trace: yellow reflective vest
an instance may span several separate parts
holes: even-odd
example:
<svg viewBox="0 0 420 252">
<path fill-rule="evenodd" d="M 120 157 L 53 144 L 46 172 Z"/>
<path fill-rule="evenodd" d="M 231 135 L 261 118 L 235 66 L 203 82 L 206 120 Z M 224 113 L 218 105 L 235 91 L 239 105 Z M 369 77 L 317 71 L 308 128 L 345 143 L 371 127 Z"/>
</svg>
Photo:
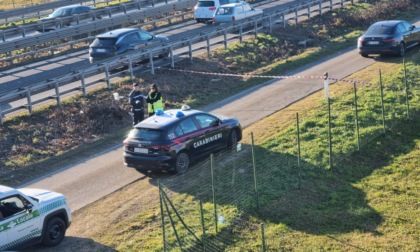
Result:
<svg viewBox="0 0 420 252">
<path fill-rule="evenodd" d="M 162 96 L 159 97 L 161 98 L 153 103 L 148 103 L 148 112 L 150 113 L 154 113 L 158 110 L 163 110 L 163 101 Z M 153 98 L 151 93 L 148 94 L 148 98 L 151 99 L 155 99 L 158 95 L 157 91 L 154 95 L 154 97 Z"/>
</svg>

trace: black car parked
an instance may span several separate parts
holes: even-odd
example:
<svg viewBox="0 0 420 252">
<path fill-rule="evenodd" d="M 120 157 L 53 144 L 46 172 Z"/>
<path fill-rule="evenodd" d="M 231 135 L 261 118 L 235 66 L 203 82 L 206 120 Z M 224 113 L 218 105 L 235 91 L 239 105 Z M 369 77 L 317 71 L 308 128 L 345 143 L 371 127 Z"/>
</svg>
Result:
<svg viewBox="0 0 420 252">
<path fill-rule="evenodd" d="M 406 49 L 416 46 L 420 43 L 420 29 L 405 21 L 401 20 L 391 20 L 387 21 L 380 21 L 375 23 L 369 27 L 365 34 L 360 37 L 357 45 L 358 51 L 363 57 L 367 57 L 371 54 L 390 54 L 402 57 L 405 53 Z"/>
<path fill-rule="evenodd" d="M 235 146 L 242 138 L 242 129 L 239 121 L 235 118 L 230 118 L 217 116 L 201 111 L 189 109 L 185 104 L 182 109 L 178 109 L 168 110 L 164 112 L 159 110 L 154 116 L 148 118 L 134 126 L 123 143 L 124 147 L 124 162 L 126 166 L 135 168 L 139 171 L 143 173 L 162 170 L 171 171 L 178 173 L 185 173 L 191 163 L 199 158 L 209 154 L 231 146 Z"/>
<path fill-rule="evenodd" d="M 167 41 L 168 41 L 168 38 L 164 36 L 157 36 L 150 33 L 146 31 L 136 28 L 121 28 L 98 35 L 89 47 L 89 59 L 92 64 L 95 61 L 125 53 L 129 51 L 141 49 L 147 46 L 149 46 Z M 158 56 L 160 57 L 164 57 L 168 56 L 168 53 L 164 54 Z"/>
</svg>

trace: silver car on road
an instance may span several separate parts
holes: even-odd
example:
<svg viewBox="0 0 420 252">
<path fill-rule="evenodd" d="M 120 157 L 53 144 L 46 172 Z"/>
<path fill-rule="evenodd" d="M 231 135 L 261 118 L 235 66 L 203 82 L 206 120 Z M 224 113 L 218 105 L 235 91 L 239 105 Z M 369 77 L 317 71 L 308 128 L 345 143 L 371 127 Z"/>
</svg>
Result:
<svg viewBox="0 0 420 252">
<path fill-rule="evenodd" d="M 245 19 L 252 17 L 260 16 L 264 13 L 262 9 L 256 9 L 246 2 L 237 2 L 219 6 L 213 16 L 213 23 L 217 24 L 218 23 L 230 23 Z"/>
</svg>

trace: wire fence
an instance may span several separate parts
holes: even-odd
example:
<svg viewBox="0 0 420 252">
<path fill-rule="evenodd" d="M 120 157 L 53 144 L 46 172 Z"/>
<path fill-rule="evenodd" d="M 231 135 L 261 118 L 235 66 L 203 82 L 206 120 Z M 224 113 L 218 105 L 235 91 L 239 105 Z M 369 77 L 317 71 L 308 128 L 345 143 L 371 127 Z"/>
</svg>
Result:
<svg viewBox="0 0 420 252">
<path fill-rule="evenodd" d="M 295 118 L 287 129 L 260 145 L 254 144 L 254 135 L 243 136 L 251 139 L 247 145 L 243 143 L 231 149 L 213 154 L 193 167 L 187 173 L 159 181 L 161 216 L 164 251 L 278 251 L 287 249 L 288 243 L 285 236 L 291 226 L 295 229 L 319 233 L 318 227 L 328 227 L 329 231 L 352 231 L 360 225 L 374 225 L 379 217 L 372 218 L 365 224 L 367 217 L 375 216 L 374 210 L 366 210 L 366 213 L 356 216 L 344 211 L 340 191 L 348 189 L 346 185 L 341 185 L 330 174 L 342 173 L 340 163 L 354 153 L 402 123 L 409 123 L 413 118 L 418 119 L 420 107 L 420 69 L 414 65 L 406 65 L 398 83 L 384 84 L 380 71 L 378 84 L 336 83 L 342 86 L 341 91 L 331 95 L 328 99 L 322 99 L 314 112 L 301 115 L 291 111 L 288 116 Z M 338 202 L 334 210 L 341 214 L 332 214 L 327 218 L 321 218 L 322 213 L 320 202 L 324 202 L 322 198 Z M 349 227 L 342 223 L 344 218 L 354 220 L 354 226 Z M 345 199 L 355 205 L 362 204 L 354 199 Z M 304 208 L 312 213 L 305 214 Z"/>
</svg>

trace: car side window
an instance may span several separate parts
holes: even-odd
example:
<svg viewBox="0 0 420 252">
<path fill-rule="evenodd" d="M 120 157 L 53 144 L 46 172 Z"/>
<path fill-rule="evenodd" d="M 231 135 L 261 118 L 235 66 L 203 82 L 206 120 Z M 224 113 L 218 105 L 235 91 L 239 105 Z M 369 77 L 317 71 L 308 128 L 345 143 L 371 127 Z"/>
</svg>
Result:
<svg viewBox="0 0 420 252">
<path fill-rule="evenodd" d="M 138 33 L 134 32 L 136 33 L 131 33 L 126 35 L 124 41 L 127 43 L 132 43 L 140 40 Z"/>
<path fill-rule="evenodd" d="M 72 9 L 67 9 L 63 11 L 62 16 L 67 16 L 72 14 Z"/>
<path fill-rule="evenodd" d="M 243 6 L 237 6 L 236 9 L 236 13 L 238 14 L 242 14 L 244 11 Z"/>
<path fill-rule="evenodd" d="M 79 14 L 83 12 L 83 9 L 79 7 L 77 7 L 73 9 L 72 14 Z"/>
<path fill-rule="evenodd" d="M 210 127 L 213 125 L 215 125 L 215 123 L 217 120 L 217 118 L 216 117 L 204 114 L 200 114 L 195 116 L 196 121 L 198 122 L 201 128 L 205 128 Z"/>
<path fill-rule="evenodd" d="M 190 133 L 196 131 L 198 129 L 193 120 L 191 119 L 193 118 L 188 118 L 180 122 L 180 127 L 182 130 L 184 134 Z"/>
<path fill-rule="evenodd" d="M 145 41 L 149 40 L 152 40 L 153 38 L 154 37 L 150 34 L 146 32 L 139 32 L 140 38 L 142 40 L 147 40 Z"/>
<path fill-rule="evenodd" d="M 407 31 L 406 30 L 402 23 L 401 23 L 397 25 L 397 29 L 399 33 L 403 33 Z"/>
<path fill-rule="evenodd" d="M 409 23 L 405 22 L 404 22 L 400 24 L 404 27 L 405 31 L 409 31 L 411 26 Z"/>
<path fill-rule="evenodd" d="M 181 125 L 179 125 L 175 127 L 174 132 L 176 135 L 177 136 L 182 136 L 184 133 L 180 126 Z"/>
<path fill-rule="evenodd" d="M 28 202 L 20 197 L 18 195 L 6 198 L 0 200 L 0 211 L 3 218 L 7 218 L 21 212 L 26 211 L 25 206 Z"/>
<path fill-rule="evenodd" d="M 223 15 L 231 15 L 233 12 L 233 8 L 229 7 L 221 7 L 223 8 L 219 8 L 218 14 Z"/>
<path fill-rule="evenodd" d="M 247 12 L 251 11 L 251 9 L 252 9 L 250 5 L 246 4 L 244 4 L 243 7 L 244 11 Z"/>
</svg>

